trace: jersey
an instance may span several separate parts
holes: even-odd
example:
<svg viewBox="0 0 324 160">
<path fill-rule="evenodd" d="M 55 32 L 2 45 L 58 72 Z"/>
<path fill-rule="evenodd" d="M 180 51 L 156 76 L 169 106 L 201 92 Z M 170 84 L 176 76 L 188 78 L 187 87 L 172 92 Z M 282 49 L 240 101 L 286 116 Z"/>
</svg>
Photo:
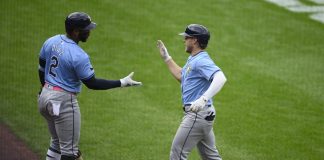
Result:
<svg viewBox="0 0 324 160">
<path fill-rule="evenodd" d="M 50 84 L 54 86 L 58 86 L 69 92 L 77 93 L 81 92 L 81 88 L 82 84 L 81 80 L 86 80 L 90 78 L 94 75 L 94 70 L 90 62 L 90 58 L 86 52 L 76 43 L 65 35 L 56 35 L 46 40 L 41 49 L 40 54 L 40 59 L 45 60 L 46 62 L 45 68 L 39 68 L 45 72 L 45 82 Z"/>
<path fill-rule="evenodd" d="M 182 101 L 183 105 L 189 105 L 203 95 L 209 87 L 211 83 L 214 74 L 218 71 L 220 71 L 220 67 L 216 66 L 212 59 L 209 56 L 207 52 L 203 51 L 193 56 L 189 56 L 189 57 L 181 72 L 181 81 Z M 207 105 L 212 105 L 212 99 L 210 99 L 207 103 Z"/>
</svg>

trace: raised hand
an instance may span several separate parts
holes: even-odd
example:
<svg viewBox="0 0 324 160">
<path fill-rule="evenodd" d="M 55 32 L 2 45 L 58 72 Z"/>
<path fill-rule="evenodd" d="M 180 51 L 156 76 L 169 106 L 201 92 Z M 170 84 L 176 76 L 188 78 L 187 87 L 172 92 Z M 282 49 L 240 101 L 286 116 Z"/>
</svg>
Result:
<svg viewBox="0 0 324 160">
<path fill-rule="evenodd" d="M 166 47 L 165 47 L 164 43 L 160 40 L 158 40 L 157 43 L 157 47 L 159 48 L 160 54 L 162 59 L 166 62 L 171 59 L 173 58 L 169 55 L 169 54 Z"/>
</svg>

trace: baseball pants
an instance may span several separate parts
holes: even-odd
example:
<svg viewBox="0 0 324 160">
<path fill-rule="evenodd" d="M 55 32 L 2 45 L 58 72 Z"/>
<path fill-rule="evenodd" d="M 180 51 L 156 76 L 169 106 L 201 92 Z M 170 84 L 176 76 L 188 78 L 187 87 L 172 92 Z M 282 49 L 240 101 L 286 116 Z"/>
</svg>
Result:
<svg viewBox="0 0 324 160">
<path fill-rule="evenodd" d="M 196 145 L 200 154 L 200 155 L 203 160 L 222 160 L 215 145 L 215 138 L 213 130 L 213 124 L 216 113 L 213 106 L 205 106 L 203 110 L 196 113 L 189 111 L 189 106 L 184 107 L 184 116 L 175 136 L 172 145 L 170 155 L 170 160 L 187 160 L 189 154 Z"/>
<path fill-rule="evenodd" d="M 38 100 L 39 113 L 46 119 L 49 131 L 51 136 L 50 147 L 49 151 L 51 150 L 56 152 L 62 155 L 73 156 L 77 155 L 79 150 L 78 146 L 80 135 L 81 118 L 80 111 L 76 95 L 68 92 L 60 91 L 56 91 L 44 86 Z M 49 154 L 48 157 L 52 157 Z"/>
</svg>

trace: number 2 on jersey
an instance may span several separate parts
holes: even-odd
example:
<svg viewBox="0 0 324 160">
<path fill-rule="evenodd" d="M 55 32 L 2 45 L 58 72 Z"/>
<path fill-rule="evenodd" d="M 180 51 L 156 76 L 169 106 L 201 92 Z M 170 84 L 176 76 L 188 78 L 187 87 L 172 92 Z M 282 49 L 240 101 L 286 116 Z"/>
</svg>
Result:
<svg viewBox="0 0 324 160">
<path fill-rule="evenodd" d="M 50 67 L 49 74 L 53 76 L 54 77 L 56 77 L 56 75 L 53 71 L 56 67 L 57 69 L 58 63 L 58 58 L 56 56 L 52 56 L 51 58 L 51 62 Z"/>
</svg>

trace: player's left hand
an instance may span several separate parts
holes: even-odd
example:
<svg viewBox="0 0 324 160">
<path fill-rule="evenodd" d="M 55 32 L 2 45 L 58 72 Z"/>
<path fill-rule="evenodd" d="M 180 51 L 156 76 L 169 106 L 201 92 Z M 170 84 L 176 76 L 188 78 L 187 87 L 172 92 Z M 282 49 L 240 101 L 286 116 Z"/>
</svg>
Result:
<svg viewBox="0 0 324 160">
<path fill-rule="evenodd" d="M 122 87 L 137 86 L 142 85 L 142 82 L 138 82 L 133 80 L 132 77 L 134 74 L 134 72 L 131 72 L 129 75 L 122 79 L 120 79 L 121 84 L 121 88 Z"/>
<path fill-rule="evenodd" d="M 204 96 L 201 96 L 200 98 L 193 102 L 189 109 L 190 110 L 194 112 L 198 112 L 203 109 L 203 108 L 207 103 L 208 99 Z"/>
</svg>

